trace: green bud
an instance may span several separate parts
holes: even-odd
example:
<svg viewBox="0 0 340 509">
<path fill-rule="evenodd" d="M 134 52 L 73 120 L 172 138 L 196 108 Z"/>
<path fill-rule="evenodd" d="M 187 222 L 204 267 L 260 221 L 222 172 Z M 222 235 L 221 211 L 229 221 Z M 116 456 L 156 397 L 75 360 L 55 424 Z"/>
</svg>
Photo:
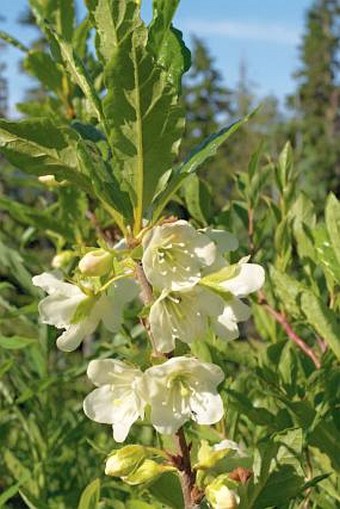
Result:
<svg viewBox="0 0 340 509">
<path fill-rule="evenodd" d="M 106 274 L 111 270 L 113 263 L 113 258 L 112 254 L 107 251 L 103 249 L 97 249 L 87 253 L 80 261 L 78 266 L 82 274 L 92 277 L 95 276 L 102 276 Z"/>
<path fill-rule="evenodd" d="M 213 509 L 237 509 L 239 502 L 239 498 L 237 494 L 229 487 L 232 483 L 232 481 L 228 480 L 227 476 L 223 475 L 218 477 L 211 483 L 206 487 L 205 492 L 206 498 L 212 508 Z"/>
<path fill-rule="evenodd" d="M 145 483 L 153 480 L 163 473 L 167 471 L 175 471 L 175 468 L 167 465 L 163 465 L 156 462 L 150 459 L 146 459 L 138 468 L 129 475 L 121 478 L 129 485 L 136 485 Z"/>
<path fill-rule="evenodd" d="M 51 264 L 53 268 L 57 269 L 61 268 L 65 266 L 75 257 L 75 253 L 74 252 L 69 250 L 66 250 L 59 253 L 53 257 Z"/>
<path fill-rule="evenodd" d="M 195 469 L 205 470 L 213 468 L 219 461 L 228 456 L 242 456 L 242 452 L 237 444 L 229 440 L 225 440 L 220 443 L 213 446 L 210 446 L 207 441 L 203 440 L 201 442 L 201 446 L 198 452 L 198 463 L 195 465 Z"/>
<path fill-rule="evenodd" d="M 108 458 L 106 462 L 105 474 L 111 476 L 123 477 L 128 476 L 134 472 L 146 459 L 147 455 L 147 450 L 145 447 L 138 445 L 128 445 L 118 450 L 113 452 Z"/>
</svg>

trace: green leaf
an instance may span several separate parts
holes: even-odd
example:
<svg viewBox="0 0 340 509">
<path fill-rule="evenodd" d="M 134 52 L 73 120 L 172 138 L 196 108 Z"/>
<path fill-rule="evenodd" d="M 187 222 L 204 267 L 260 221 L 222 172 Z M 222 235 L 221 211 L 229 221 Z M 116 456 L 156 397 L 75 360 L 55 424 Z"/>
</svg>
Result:
<svg viewBox="0 0 340 509">
<path fill-rule="evenodd" d="M 18 284 L 20 288 L 24 288 L 30 295 L 37 296 L 41 296 L 40 292 L 37 288 L 33 286 L 32 282 L 32 278 L 31 274 L 27 271 L 23 264 L 23 260 L 20 254 L 15 250 L 7 246 L 0 241 L 0 267 L 4 267 L 7 271 L 9 278 L 13 278 Z"/>
<path fill-rule="evenodd" d="M 197 221 L 202 226 L 207 226 L 212 214 L 212 197 L 209 191 L 209 189 L 206 183 L 197 177 L 194 173 L 188 180 L 184 189 L 184 196 L 187 208 L 191 217 Z"/>
<path fill-rule="evenodd" d="M 78 509 L 98 509 L 99 505 L 100 495 L 100 479 L 96 479 L 90 483 L 83 491 L 78 505 Z"/>
<path fill-rule="evenodd" d="M 3 31 L 0 31 L 0 39 L 9 44 L 24 52 L 26 52 L 30 50 L 23 44 L 21 42 L 11 35 Z"/>
<path fill-rule="evenodd" d="M 56 63 L 48 54 L 41 51 L 35 51 L 33 50 L 28 53 L 24 61 L 24 66 L 27 71 L 34 76 L 49 90 L 54 91 L 57 95 L 61 95 L 63 75 Z"/>
<path fill-rule="evenodd" d="M 184 505 L 181 487 L 179 480 L 177 475 L 172 473 L 165 473 L 148 487 L 148 489 L 153 496 L 163 504 L 173 509 L 183 509 Z"/>
<path fill-rule="evenodd" d="M 298 495 L 303 487 L 304 481 L 303 477 L 298 476 L 294 468 L 289 465 L 285 465 L 271 473 L 263 489 L 257 497 L 255 503 L 248 508 L 259 509 L 274 507 L 279 507 Z"/>
<path fill-rule="evenodd" d="M 70 42 L 72 39 L 74 26 L 75 14 L 75 4 L 74 0 L 59 0 L 59 5 L 57 11 L 57 29 L 61 34 L 66 41 Z"/>
<path fill-rule="evenodd" d="M 285 273 L 278 270 L 273 267 L 270 267 L 270 277 L 275 294 L 280 300 L 282 304 L 289 314 L 295 317 L 299 317 L 301 314 L 298 303 L 298 298 L 301 292 L 303 292 L 305 289 L 304 285 Z"/>
<path fill-rule="evenodd" d="M 181 90 L 181 80 L 183 73 L 189 69 L 191 64 L 191 57 L 190 52 L 183 42 L 182 33 L 176 29 L 171 24 L 176 11 L 179 4 L 179 0 L 174 0 L 170 2 L 167 0 L 153 0 L 153 18 L 149 28 L 148 47 L 155 56 L 159 64 L 167 70 L 168 78 L 177 89 Z"/>
<path fill-rule="evenodd" d="M 284 193 L 291 180 L 293 168 L 293 154 L 291 144 L 287 142 L 279 156 L 279 161 L 276 170 L 276 178 L 278 186 L 282 194 Z"/>
<path fill-rule="evenodd" d="M 53 54 L 57 61 L 59 60 L 59 53 L 60 51 L 61 60 L 65 67 L 71 78 L 80 88 L 89 102 L 99 122 L 102 122 L 105 130 L 106 130 L 106 125 L 102 109 L 102 105 L 95 88 L 81 58 L 79 56 L 74 50 L 70 42 L 68 42 L 48 24 L 46 24 L 46 31 L 50 38 L 58 49 L 58 51 L 54 50 Z M 50 48 L 53 50 L 53 44 Z"/>
<path fill-rule="evenodd" d="M 326 275 L 335 283 L 340 283 L 340 265 L 332 244 L 330 240 L 328 232 L 324 224 L 318 224 L 316 228 L 313 230 L 313 234 L 317 256 L 318 260 L 319 260 Z"/>
<path fill-rule="evenodd" d="M 37 343 L 36 339 L 18 336 L 5 337 L 5 336 L 0 335 L 0 348 L 9 349 L 11 350 L 22 349 Z"/>
<path fill-rule="evenodd" d="M 86 176 L 81 174 L 78 167 L 78 162 L 75 148 L 77 141 L 76 134 L 72 135 L 72 131 L 66 128 L 56 127 L 49 119 L 30 119 L 17 122 L 7 121 L 0 118 L 0 150 L 12 164 L 28 173 L 39 175 L 53 174 L 58 179 L 68 179 L 89 191 L 90 184 Z"/>
<path fill-rule="evenodd" d="M 139 16 L 139 8 L 136 3 L 129 1 L 126 6 L 135 5 L 134 16 L 127 20 L 126 16 L 130 11 L 119 2 L 112 4 L 115 19 L 120 17 L 120 23 L 125 23 L 126 35 L 119 45 L 113 48 L 111 60 L 105 68 L 104 77 L 108 92 L 103 102 L 104 111 L 109 128 L 109 138 L 113 156 L 113 163 L 118 169 L 126 189 L 129 193 L 134 209 L 135 233 L 140 229 L 143 216 L 154 195 L 159 179 L 170 168 L 178 148 L 178 142 L 184 129 L 184 117 L 182 109 L 178 103 L 177 92 L 167 79 L 167 74 L 154 60 L 146 46 L 148 33 Z"/>
<path fill-rule="evenodd" d="M 325 219 L 328 232 L 330 240 L 339 263 L 340 263 L 340 202 L 333 193 L 330 193 L 327 199 L 325 211 Z"/>
<path fill-rule="evenodd" d="M 310 324 L 315 330 L 327 343 L 337 358 L 340 359 L 340 340 L 339 335 L 340 325 L 336 313 L 327 307 L 319 298 L 309 291 L 304 291 L 301 295 L 301 308 Z"/>
<path fill-rule="evenodd" d="M 210 136 L 191 152 L 186 160 L 180 165 L 169 173 L 168 181 L 163 183 L 164 190 L 161 191 L 154 200 L 152 218 L 153 222 L 157 220 L 168 202 L 181 186 L 186 178 L 192 174 L 209 158 L 215 155 L 220 145 L 224 142 L 252 117 L 249 115 L 228 127 L 222 129 L 216 133 Z"/>
<path fill-rule="evenodd" d="M 0 196 L 0 210 L 5 210 L 14 218 L 18 221 L 24 224 L 33 226 L 40 230 L 51 231 L 63 236 L 70 240 L 74 240 L 73 229 L 69 223 L 63 223 L 53 217 L 54 209 L 49 212 L 49 209 L 42 211 L 36 208 L 21 204 L 3 196 Z"/>
</svg>

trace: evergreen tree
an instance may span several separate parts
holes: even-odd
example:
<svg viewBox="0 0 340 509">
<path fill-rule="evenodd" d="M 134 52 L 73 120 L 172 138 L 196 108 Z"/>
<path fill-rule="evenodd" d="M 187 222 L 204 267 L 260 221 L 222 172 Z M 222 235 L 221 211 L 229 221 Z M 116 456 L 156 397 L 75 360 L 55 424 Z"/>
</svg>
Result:
<svg viewBox="0 0 340 509">
<path fill-rule="evenodd" d="M 290 100 L 298 114 L 296 121 L 297 134 L 301 151 L 301 158 L 304 162 L 301 170 L 307 183 L 316 197 L 323 198 L 329 189 L 340 192 L 340 85 L 339 81 L 340 57 L 340 5 L 338 0 L 316 0 L 307 14 L 306 30 L 300 50 L 302 68 L 295 74 L 298 81 L 298 88 L 296 98 Z"/>
</svg>

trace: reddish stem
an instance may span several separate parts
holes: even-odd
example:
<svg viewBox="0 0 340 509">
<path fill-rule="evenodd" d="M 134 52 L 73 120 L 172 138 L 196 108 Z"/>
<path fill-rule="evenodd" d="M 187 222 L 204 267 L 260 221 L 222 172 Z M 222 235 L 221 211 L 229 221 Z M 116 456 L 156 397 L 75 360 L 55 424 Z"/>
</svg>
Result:
<svg viewBox="0 0 340 509">
<path fill-rule="evenodd" d="M 318 357 L 315 353 L 293 329 L 287 320 L 285 315 L 281 312 L 277 311 L 269 305 L 262 292 L 260 292 L 260 302 L 264 307 L 273 317 L 281 326 L 286 333 L 289 338 L 311 359 L 317 369 L 320 369 L 321 365 L 320 361 Z"/>
</svg>

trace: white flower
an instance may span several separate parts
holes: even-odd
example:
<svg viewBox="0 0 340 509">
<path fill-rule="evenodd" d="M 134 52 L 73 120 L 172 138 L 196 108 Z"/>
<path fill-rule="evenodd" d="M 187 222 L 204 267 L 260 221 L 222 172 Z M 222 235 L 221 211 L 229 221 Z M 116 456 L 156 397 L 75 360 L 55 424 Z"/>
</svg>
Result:
<svg viewBox="0 0 340 509">
<path fill-rule="evenodd" d="M 98 387 L 89 394 L 84 400 L 83 407 L 85 414 L 91 419 L 97 422 L 112 425 L 114 439 L 118 442 L 123 442 L 127 436 L 132 425 L 139 417 L 143 418 L 145 402 L 141 394 L 140 388 L 140 384 L 143 374 L 140 370 L 129 366 L 122 361 L 111 359 L 94 360 L 89 363 L 87 374 L 91 381 Z"/>
<path fill-rule="evenodd" d="M 93 333 L 102 319 L 106 328 L 113 332 L 117 331 L 121 325 L 123 306 L 137 295 L 137 286 L 132 280 L 122 279 L 112 283 L 107 293 L 96 295 L 84 293 L 78 286 L 62 281 L 52 273 L 43 273 L 32 278 L 33 284 L 50 294 L 39 303 L 39 311 L 42 322 L 65 330 L 57 340 L 57 347 L 64 351 L 72 351 L 76 349 L 85 337 Z"/>
<path fill-rule="evenodd" d="M 210 291 L 197 285 L 194 288 L 184 292 L 170 292 L 164 291 L 151 307 L 149 318 L 151 330 L 157 350 L 164 353 L 172 351 L 175 347 L 175 340 L 178 339 L 188 344 L 197 339 L 203 338 L 207 332 L 208 326 L 208 317 L 211 315 L 217 317 L 223 313 L 224 306 L 224 302 L 222 298 Z"/>
<path fill-rule="evenodd" d="M 190 418 L 199 424 L 205 424 L 209 425 L 218 422 L 223 416 L 223 402 L 217 391 L 217 387 L 224 379 L 223 371 L 214 364 L 202 362 L 193 357 L 173 357 L 161 365 L 151 367 L 146 370 L 142 383 L 143 391 L 151 408 L 151 422 L 157 431 L 164 434 L 173 434 Z"/>
<path fill-rule="evenodd" d="M 168 223 L 160 226 L 156 226 L 151 232 L 144 237 L 143 242 L 144 253 L 142 259 L 143 268 L 147 278 L 154 288 L 159 290 L 168 289 L 173 291 L 186 289 L 195 285 L 199 280 L 201 276 L 201 270 L 205 267 L 210 265 L 214 262 L 216 254 L 216 247 L 213 241 L 210 240 L 208 236 L 195 230 L 189 223 L 183 220 L 180 220 L 173 223 Z"/>
<path fill-rule="evenodd" d="M 205 276 L 201 279 L 200 283 L 206 287 L 217 292 L 224 297 L 224 305 L 223 312 L 217 317 L 212 317 L 211 323 L 214 330 L 217 335 L 224 339 L 231 340 L 239 336 L 238 322 L 247 321 L 251 314 L 251 309 L 239 299 L 258 290 L 263 286 L 265 277 L 264 269 L 258 264 L 247 263 L 245 260 L 241 260 L 238 264 L 232 265 L 225 264 L 219 271 Z"/>
</svg>

